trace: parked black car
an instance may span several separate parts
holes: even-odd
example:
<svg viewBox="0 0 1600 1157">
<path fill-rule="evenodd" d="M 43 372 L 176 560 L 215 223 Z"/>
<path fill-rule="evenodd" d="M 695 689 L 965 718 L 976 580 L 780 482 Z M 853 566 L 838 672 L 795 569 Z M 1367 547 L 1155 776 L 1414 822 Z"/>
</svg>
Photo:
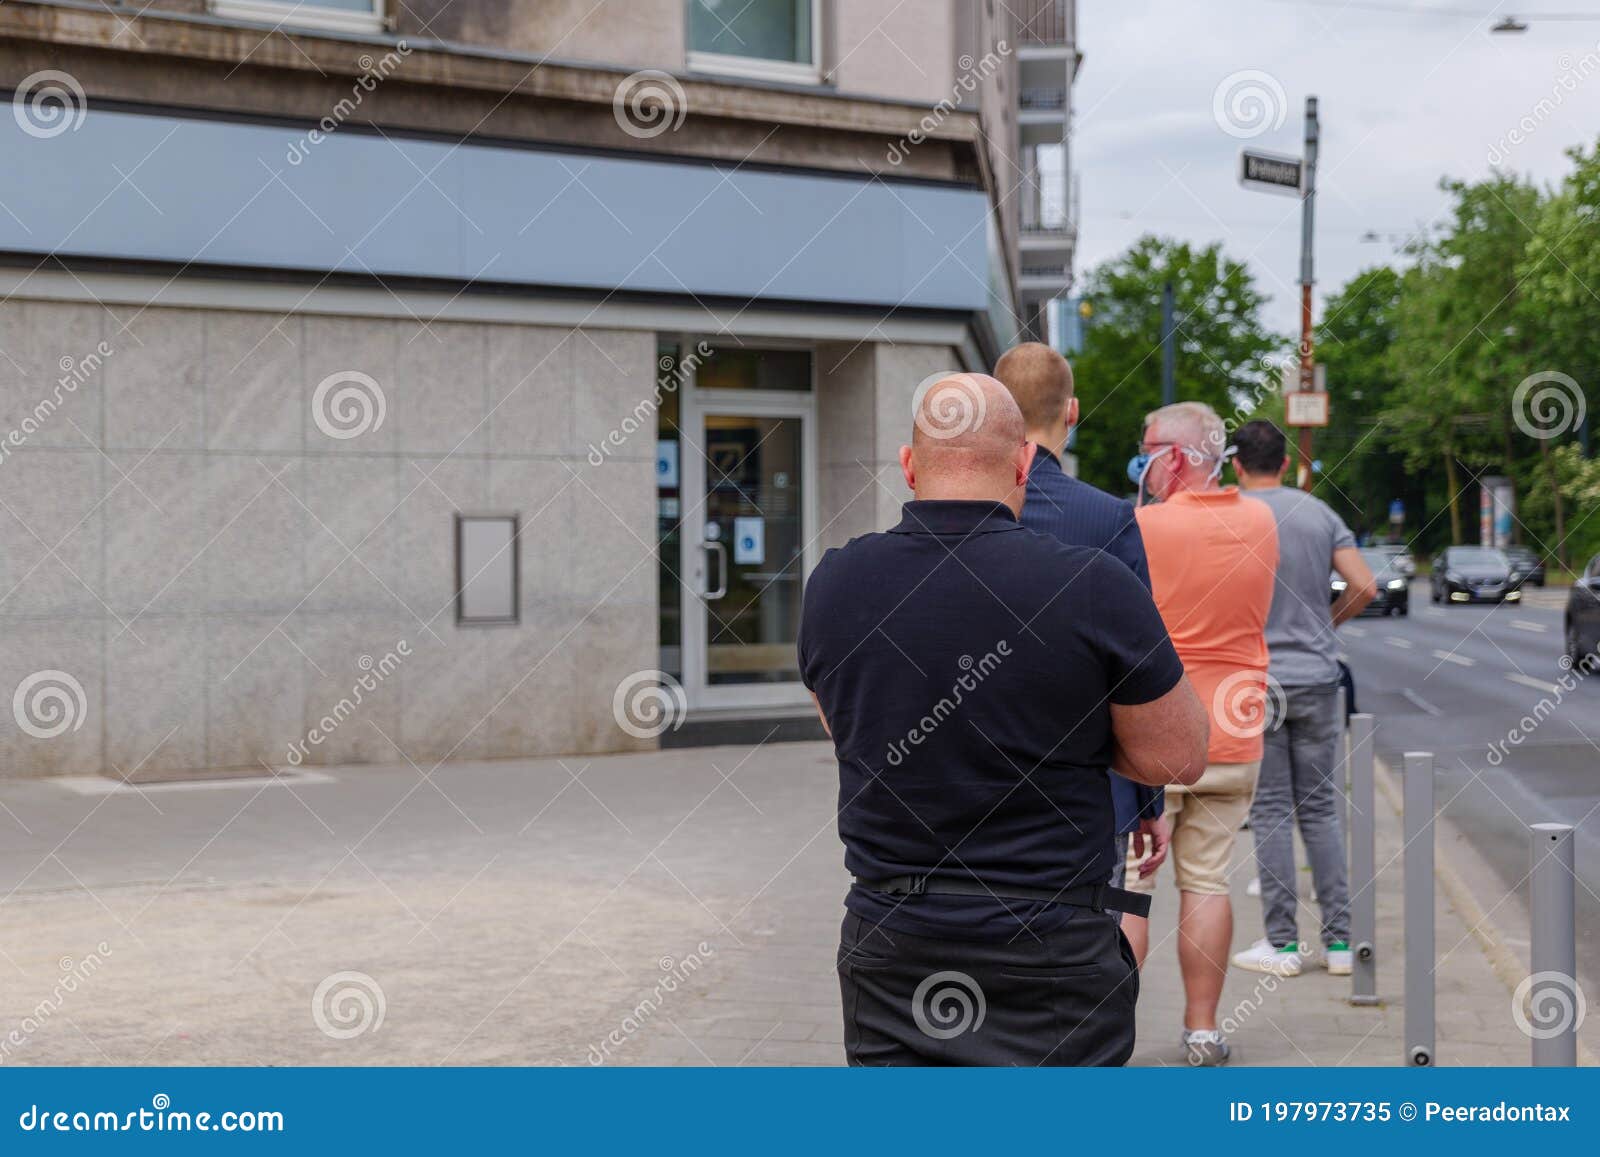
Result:
<svg viewBox="0 0 1600 1157">
<path fill-rule="evenodd" d="M 1542 588 L 1546 585 L 1546 566 L 1543 558 L 1536 550 L 1523 546 L 1512 546 L 1503 549 L 1511 564 L 1514 578 L 1522 585 L 1530 585 Z"/>
<path fill-rule="evenodd" d="M 1442 551 L 1433 561 L 1430 581 L 1432 601 L 1437 604 L 1448 601 L 1454 603 L 1520 601 L 1521 593 L 1510 562 L 1503 551 L 1483 546 L 1454 546 Z"/>
<path fill-rule="evenodd" d="M 1590 560 L 1582 575 L 1574 581 L 1570 589 L 1565 615 L 1566 652 L 1576 668 L 1586 655 L 1592 657 L 1584 668 L 1592 670 L 1597 666 L 1593 657 L 1600 649 L 1600 554 Z"/>
<path fill-rule="evenodd" d="M 1377 589 L 1375 597 L 1361 613 L 1365 615 L 1409 615 L 1409 580 L 1402 568 L 1399 556 L 1384 548 L 1363 548 L 1360 553 L 1374 574 Z M 1331 599 L 1335 601 L 1348 585 L 1335 571 L 1330 577 Z"/>
</svg>

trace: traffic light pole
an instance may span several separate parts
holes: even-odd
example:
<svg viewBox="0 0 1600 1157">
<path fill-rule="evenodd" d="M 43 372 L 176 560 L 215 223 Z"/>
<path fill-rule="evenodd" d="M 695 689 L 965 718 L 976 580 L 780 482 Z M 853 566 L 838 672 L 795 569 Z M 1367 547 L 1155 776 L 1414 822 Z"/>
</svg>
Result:
<svg viewBox="0 0 1600 1157">
<path fill-rule="evenodd" d="M 1299 390 L 1312 391 L 1315 387 L 1313 332 L 1313 304 L 1314 264 L 1313 248 L 1315 189 L 1319 134 L 1318 104 L 1316 96 L 1308 96 L 1305 105 L 1304 182 L 1302 195 L 1301 279 L 1301 325 Z M 1299 429 L 1297 481 L 1301 489 L 1312 490 L 1312 430 L 1308 425 Z"/>
</svg>

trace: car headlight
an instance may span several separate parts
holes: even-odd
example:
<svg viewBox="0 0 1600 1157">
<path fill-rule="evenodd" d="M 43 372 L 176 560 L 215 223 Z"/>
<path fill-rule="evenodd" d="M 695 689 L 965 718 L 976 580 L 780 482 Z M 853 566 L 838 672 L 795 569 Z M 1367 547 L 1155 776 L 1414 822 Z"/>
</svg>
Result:
<svg viewBox="0 0 1600 1157">
<path fill-rule="evenodd" d="M 1397 578 L 1389 581 L 1386 588 L 1391 591 L 1395 591 L 1404 590 L 1407 585 L 1406 580 Z"/>
<path fill-rule="evenodd" d="M 1338 580 L 1333 580 L 1331 584 L 1332 590 L 1337 592 L 1341 592 L 1347 589 L 1348 583 L 1344 580 L 1340 579 Z"/>
</svg>

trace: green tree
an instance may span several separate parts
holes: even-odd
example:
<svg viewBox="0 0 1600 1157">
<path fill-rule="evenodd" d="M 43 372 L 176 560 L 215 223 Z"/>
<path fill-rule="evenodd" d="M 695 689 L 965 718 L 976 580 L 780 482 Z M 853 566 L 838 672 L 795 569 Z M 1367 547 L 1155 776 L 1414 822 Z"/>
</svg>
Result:
<svg viewBox="0 0 1600 1157">
<path fill-rule="evenodd" d="M 1511 174 L 1498 174 L 1481 182 L 1443 181 L 1454 202 L 1447 226 L 1411 248 L 1417 263 L 1402 276 L 1391 356 L 1398 385 L 1381 417 L 1387 442 L 1403 455 L 1407 468 L 1420 471 L 1444 470 L 1452 543 L 1464 542 L 1467 484 L 1493 466 L 1514 472 L 1517 459 L 1511 401 L 1516 385 L 1528 374 L 1531 361 L 1529 316 L 1518 274 L 1539 211 L 1540 195 L 1536 188 Z"/>
<path fill-rule="evenodd" d="M 1401 275 L 1390 267 L 1377 267 L 1360 272 L 1327 299 L 1316 333 L 1315 359 L 1325 366 L 1330 396 L 1330 425 L 1316 435 L 1315 450 L 1323 465 L 1315 490 L 1355 528 L 1385 529 L 1390 501 L 1399 497 L 1413 515 L 1425 510 L 1425 490 L 1406 471 L 1402 456 L 1390 450 L 1383 436 L 1382 414 L 1392 403 L 1398 383 L 1392 356 L 1401 291 Z"/>
<path fill-rule="evenodd" d="M 1541 205 L 1518 274 L 1523 280 L 1534 364 L 1529 371 L 1554 371 L 1568 376 L 1566 381 L 1546 382 L 1546 407 L 1537 413 L 1527 410 L 1539 387 L 1524 394 L 1521 412 L 1526 429 L 1536 433 L 1538 487 L 1521 485 L 1523 518 L 1535 535 L 1551 545 L 1562 562 L 1575 557 L 1580 562 L 1589 555 L 1568 548 L 1585 547 L 1592 541 L 1593 516 L 1600 507 L 1591 491 L 1571 488 L 1562 473 L 1564 459 L 1569 474 L 1576 451 L 1561 457 L 1562 446 L 1578 436 L 1577 420 L 1581 412 L 1592 414 L 1600 393 L 1594 386 L 1600 375 L 1600 355 L 1594 339 L 1600 328 L 1600 202 L 1600 150 L 1570 150 L 1574 166 L 1555 193 Z"/>
<path fill-rule="evenodd" d="M 1227 258 L 1218 243 L 1200 247 L 1147 234 L 1120 255 L 1086 274 L 1082 296 L 1089 315 L 1084 347 L 1074 361 L 1081 414 L 1075 449 L 1083 479 L 1115 493 L 1127 492 L 1126 461 L 1136 449 L 1145 414 L 1161 405 L 1161 298 L 1164 282 L 1174 285 L 1176 333 L 1176 392 L 1179 400 L 1201 400 L 1214 406 L 1232 425 L 1254 413 L 1277 385 L 1273 354 L 1283 354 L 1287 342 L 1264 327 L 1260 314 L 1265 301 L 1244 263 Z"/>
</svg>

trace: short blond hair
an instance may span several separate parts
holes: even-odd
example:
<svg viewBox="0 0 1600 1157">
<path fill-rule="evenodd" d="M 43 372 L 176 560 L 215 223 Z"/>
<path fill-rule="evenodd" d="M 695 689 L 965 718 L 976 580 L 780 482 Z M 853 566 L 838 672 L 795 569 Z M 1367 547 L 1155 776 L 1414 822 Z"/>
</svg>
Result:
<svg viewBox="0 0 1600 1157">
<path fill-rule="evenodd" d="M 1051 346 L 1037 342 L 1027 342 L 1009 349 L 995 365 L 994 375 L 1014 397 L 1020 409 L 1025 423 L 1030 430 L 1047 430 L 1061 418 L 1074 392 L 1074 381 L 1070 364 L 1065 357 Z"/>
</svg>

